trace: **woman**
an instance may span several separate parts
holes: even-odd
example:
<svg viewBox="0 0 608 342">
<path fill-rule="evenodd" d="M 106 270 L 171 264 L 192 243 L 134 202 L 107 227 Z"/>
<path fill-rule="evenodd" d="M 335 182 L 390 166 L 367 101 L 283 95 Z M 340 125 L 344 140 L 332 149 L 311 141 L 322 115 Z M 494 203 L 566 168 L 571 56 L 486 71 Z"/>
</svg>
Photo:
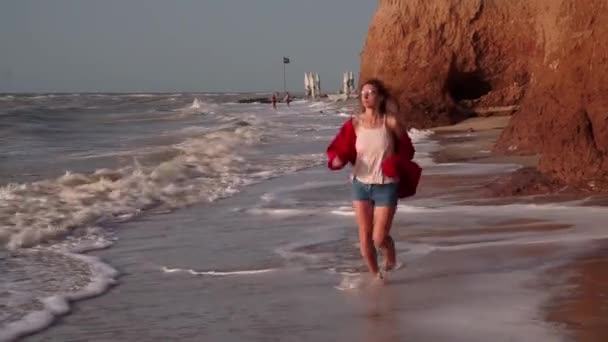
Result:
<svg viewBox="0 0 608 342">
<path fill-rule="evenodd" d="M 327 149 L 328 167 L 333 170 L 339 170 L 349 163 L 353 164 L 352 177 L 352 187 L 353 205 L 359 230 L 360 251 L 371 273 L 376 277 L 381 279 L 376 253 L 376 246 L 382 253 L 385 261 L 384 266 L 385 270 L 391 270 L 396 264 L 395 242 L 390 235 L 390 231 L 398 199 L 414 195 L 420 178 L 421 170 L 412 160 L 415 151 L 404 125 L 396 113 L 388 111 L 389 93 L 381 81 L 373 79 L 363 84 L 361 91 L 362 112 L 346 122 Z"/>
<path fill-rule="evenodd" d="M 271 98 L 271 102 L 274 110 L 278 109 L 277 108 L 277 94 L 275 93 L 273 93 Z"/>
</svg>

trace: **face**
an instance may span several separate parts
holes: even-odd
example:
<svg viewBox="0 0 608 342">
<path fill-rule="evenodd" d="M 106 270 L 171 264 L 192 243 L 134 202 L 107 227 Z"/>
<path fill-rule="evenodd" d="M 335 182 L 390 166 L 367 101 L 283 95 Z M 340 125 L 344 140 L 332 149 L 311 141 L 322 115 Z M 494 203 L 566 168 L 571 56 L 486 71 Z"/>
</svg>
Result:
<svg viewBox="0 0 608 342">
<path fill-rule="evenodd" d="M 367 84 L 362 87 L 361 94 L 361 101 L 362 105 L 366 108 L 377 108 L 377 107 L 380 103 L 381 99 L 376 89 L 373 85 Z"/>
</svg>

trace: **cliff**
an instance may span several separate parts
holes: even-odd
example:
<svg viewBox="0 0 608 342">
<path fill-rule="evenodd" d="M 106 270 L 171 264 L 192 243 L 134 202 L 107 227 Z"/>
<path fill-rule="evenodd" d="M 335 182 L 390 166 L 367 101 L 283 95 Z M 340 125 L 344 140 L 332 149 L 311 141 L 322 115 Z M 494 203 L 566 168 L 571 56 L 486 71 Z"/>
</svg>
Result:
<svg viewBox="0 0 608 342">
<path fill-rule="evenodd" d="M 539 170 L 562 181 L 598 190 L 608 188 L 608 63 L 608 2 L 603 0 L 512 0 L 508 1 L 476 0 L 382 0 L 371 22 L 361 57 L 361 81 L 375 76 L 385 81 L 394 94 L 412 126 L 421 128 L 454 123 L 469 116 L 503 111 L 507 114 L 516 109 L 509 127 L 503 133 L 495 147 L 497 151 L 522 154 L 541 153 Z"/>
</svg>

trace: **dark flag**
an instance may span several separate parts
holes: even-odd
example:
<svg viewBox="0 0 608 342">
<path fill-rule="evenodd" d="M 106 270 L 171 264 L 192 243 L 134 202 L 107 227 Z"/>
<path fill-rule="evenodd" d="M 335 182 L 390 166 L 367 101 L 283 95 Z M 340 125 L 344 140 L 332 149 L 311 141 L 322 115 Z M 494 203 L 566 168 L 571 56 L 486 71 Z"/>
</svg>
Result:
<svg viewBox="0 0 608 342">
<path fill-rule="evenodd" d="M 290 63 L 290 59 L 287 57 L 283 57 L 283 62 L 284 64 L 288 64 Z"/>
</svg>

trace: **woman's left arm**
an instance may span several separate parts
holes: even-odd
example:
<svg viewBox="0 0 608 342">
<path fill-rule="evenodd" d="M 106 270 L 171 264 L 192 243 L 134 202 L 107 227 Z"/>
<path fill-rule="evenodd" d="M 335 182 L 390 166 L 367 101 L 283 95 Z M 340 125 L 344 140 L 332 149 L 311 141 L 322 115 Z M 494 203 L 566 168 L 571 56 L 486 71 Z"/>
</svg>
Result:
<svg viewBox="0 0 608 342">
<path fill-rule="evenodd" d="M 388 114 L 386 121 L 388 127 L 394 135 L 398 140 L 405 134 L 407 134 L 406 126 L 404 121 L 401 116 L 401 115 L 393 113 L 388 113 L 387 116 Z"/>
</svg>

